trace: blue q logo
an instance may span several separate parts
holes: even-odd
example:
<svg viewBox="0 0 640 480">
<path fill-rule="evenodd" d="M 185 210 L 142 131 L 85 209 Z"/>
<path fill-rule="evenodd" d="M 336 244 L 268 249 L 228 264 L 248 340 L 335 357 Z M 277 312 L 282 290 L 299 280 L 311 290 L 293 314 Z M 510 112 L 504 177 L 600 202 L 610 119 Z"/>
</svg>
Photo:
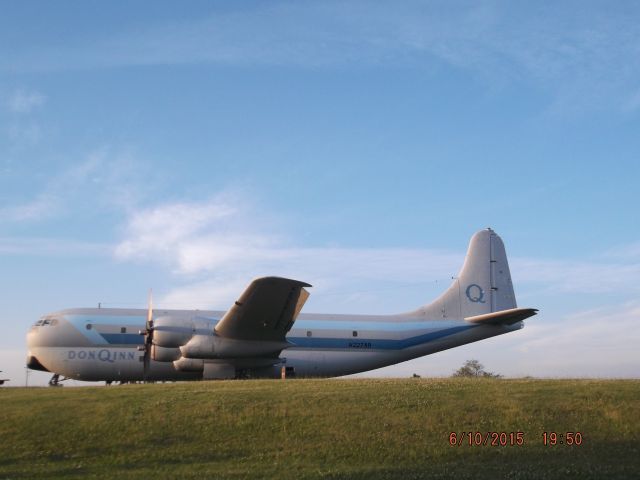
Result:
<svg viewBox="0 0 640 480">
<path fill-rule="evenodd" d="M 475 284 L 470 284 L 466 289 L 466 295 L 468 299 L 472 302 L 477 303 L 485 303 L 484 299 L 484 291 L 479 285 Z"/>
</svg>

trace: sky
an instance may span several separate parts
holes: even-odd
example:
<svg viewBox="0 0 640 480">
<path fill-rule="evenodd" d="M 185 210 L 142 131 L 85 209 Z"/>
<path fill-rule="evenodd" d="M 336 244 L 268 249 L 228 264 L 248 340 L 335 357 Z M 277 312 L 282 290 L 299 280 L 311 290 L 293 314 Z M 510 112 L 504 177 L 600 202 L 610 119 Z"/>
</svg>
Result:
<svg viewBox="0 0 640 480">
<path fill-rule="evenodd" d="M 0 371 L 16 385 L 25 383 L 26 331 L 42 314 L 74 306 L 145 307 L 149 287 L 159 307 L 227 309 L 254 276 L 289 276 L 313 284 L 304 312 L 392 314 L 413 309 L 434 299 L 460 270 L 471 234 L 491 226 L 505 241 L 519 306 L 541 309 L 523 330 L 365 374 L 371 376 L 447 376 L 471 357 L 504 376 L 577 377 L 640 377 L 640 224 L 638 212 L 640 165 L 640 6 L 637 2 L 544 2 L 386 1 L 164 2 L 2 2 L 0 21 L 0 351 Z M 32 373 L 32 384 L 47 382 L 46 374 Z"/>
</svg>

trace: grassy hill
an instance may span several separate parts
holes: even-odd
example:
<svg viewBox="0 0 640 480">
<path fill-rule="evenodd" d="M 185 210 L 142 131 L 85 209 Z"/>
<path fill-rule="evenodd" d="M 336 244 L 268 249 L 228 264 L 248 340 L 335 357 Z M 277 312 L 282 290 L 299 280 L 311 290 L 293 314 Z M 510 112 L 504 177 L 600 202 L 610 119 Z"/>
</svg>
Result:
<svg viewBox="0 0 640 480">
<path fill-rule="evenodd" d="M 276 478 L 281 479 L 324 478 L 386 479 L 439 478 L 640 478 L 640 381 L 460 379 L 407 379 L 399 380 L 332 380 L 234 381 L 76 388 L 0 388 L 0 478 Z M 469 437 L 461 432 L 523 432 L 524 445 L 491 446 L 492 436 L 488 436 L 488 445 L 468 446 Z M 582 445 L 543 446 L 544 432 L 581 432 Z M 451 431 L 463 440 L 461 446 L 450 446 Z"/>
</svg>

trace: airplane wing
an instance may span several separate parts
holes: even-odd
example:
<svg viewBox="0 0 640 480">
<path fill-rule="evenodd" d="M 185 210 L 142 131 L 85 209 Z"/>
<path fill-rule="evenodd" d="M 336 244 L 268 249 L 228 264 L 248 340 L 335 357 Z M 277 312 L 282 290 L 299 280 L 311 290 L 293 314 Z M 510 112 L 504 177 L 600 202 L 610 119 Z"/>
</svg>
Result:
<svg viewBox="0 0 640 480">
<path fill-rule="evenodd" d="M 216 334 L 221 337 L 240 340 L 267 341 L 284 341 L 286 334 L 290 329 L 307 299 L 310 294 L 303 288 L 312 286 L 300 281 L 277 277 L 263 277 L 255 280 L 251 283 L 215 327 Z"/>
<path fill-rule="evenodd" d="M 467 317 L 464 320 L 472 323 L 498 325 L 510 325 L 535 315 L 538 311 L 537 309 L 529 308 L 512 308 L 514 309 L 509 309 L 475 316 Z"/>
</svg>

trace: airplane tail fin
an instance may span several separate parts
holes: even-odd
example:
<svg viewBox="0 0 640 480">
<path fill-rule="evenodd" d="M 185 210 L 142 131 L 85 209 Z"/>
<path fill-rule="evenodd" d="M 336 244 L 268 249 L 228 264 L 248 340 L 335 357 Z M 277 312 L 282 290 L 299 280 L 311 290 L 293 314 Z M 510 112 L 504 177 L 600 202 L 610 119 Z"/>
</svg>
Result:
<svg viewBox="0 0 640 480">
<path fill-rule="evenodd" d="M 517 308 L 515 297 L 504 244 L 499 236 L 491 228 L 475 233 L 471 239 L 465 261 L 457 279 L 453 283 L 443 294 L 432 303 L 424 306 L 415 311 L 412 315 L 424 316 L 433 319 L 461 319 Z"/>
</svg>

